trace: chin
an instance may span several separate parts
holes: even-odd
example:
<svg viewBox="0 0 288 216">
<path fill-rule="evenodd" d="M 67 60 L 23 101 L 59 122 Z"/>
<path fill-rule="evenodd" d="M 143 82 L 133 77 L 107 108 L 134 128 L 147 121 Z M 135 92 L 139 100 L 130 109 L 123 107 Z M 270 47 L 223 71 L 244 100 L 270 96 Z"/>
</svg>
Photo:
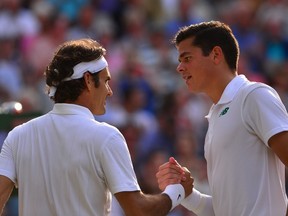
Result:
<svg viewBox="0 0 288 216">
<path fill-rule="evenodd" d="M 198 91 L 193 88 L 188 88 L 190 93 L 195 93 L 193 94 L 198 93 L 200 93 Z"/>
</svg>

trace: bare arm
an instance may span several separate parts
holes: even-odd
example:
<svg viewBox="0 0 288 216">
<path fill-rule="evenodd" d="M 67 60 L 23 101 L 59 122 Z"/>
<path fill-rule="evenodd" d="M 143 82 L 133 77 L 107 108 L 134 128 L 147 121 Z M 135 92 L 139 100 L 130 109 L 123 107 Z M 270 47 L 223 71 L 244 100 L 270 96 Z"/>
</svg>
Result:
<svg viewBox="0 0 288 216">
<path fill-rule="evenodd" d="M 167 194 L 163 194 L 151 195 L 145 194 L 140 191 L 134 191 L 132 192 L 124 192 L 116 193 L 115 196 L 124 211 L 126 216 L 147 216 L 145 215 L 154 216 L 163 216 L 168 214 L 172 206 L 172 202 L 170 198 Z M 191 194 L 193 187 L 193 179 L 190 175 L 190 172 L 187 172 L 185 175 L 186 182 L 181 182 L 185 192 L 185 197 Z M 176 183 L 180 182 L 180 180 L 177 182 Z"/>
<path fill-rule="evenodd" d="M 288 131 L 284 131 L 284 132 L 279 133 L 273 136 L 269 139 L 268 143 L 271 148 L 279 158 L 285 165 L 287 168 L 288 166 Z"/>
<path fill-rule="evenodd" d="M 185 178 L 179 169 L 181 166 L 174 158 L 170 158 L 168 162 L 164 164 L 159 167 L 159 170 L 156 175 L 158 182 L 159 187 L 162 191 L 167 185 L 172 184 L 174 184 L 180 181 L 185 183 L 187 176 L 191 174 L 190 173 L 187 169 L 182 167 L 182 170 L 186 171 L 185 172 Z M 181 202 L 181 205 L 200 216 L 214 216 L 214 212 L 212 202 L 212 197 L 208 195 L 202 194 L 198 191 L 194 189 L 193 188 L 193 192 Z"/>
<path fill-rule="evenodd" d="M 288 131 L 284 131 L 273 136 L 269 139 L 268 143 L 271 148 L 279 158 L 285 165 L 287 168 L 288 166 Z M 288 205 L 287 207 L 287 211 L 286 216 L 288 216 Z"/>
<path fill-rule="evenodd" d="M 139 191 L 136 191 L 132 192 L 124 192 L 116 193 L 115 196 L 122 208 L 125 213 L 126 216 L 136 216 L 134 215 L 141 216 L 149 215 L 154 216 L 163 216 L 168 214 L 171 208 L 172 204 L 170 199 L 168 195 L 164 194 L 152 195 L 146 195 Z"/>
<path fill-rule="evenodd" d="M 14 183 L 8 178 L 4 176 L 0 175 L 0 216 L 2 213 L 6 203 L 8 200 L 11 194 L 14 187 Z"/>
</svg>

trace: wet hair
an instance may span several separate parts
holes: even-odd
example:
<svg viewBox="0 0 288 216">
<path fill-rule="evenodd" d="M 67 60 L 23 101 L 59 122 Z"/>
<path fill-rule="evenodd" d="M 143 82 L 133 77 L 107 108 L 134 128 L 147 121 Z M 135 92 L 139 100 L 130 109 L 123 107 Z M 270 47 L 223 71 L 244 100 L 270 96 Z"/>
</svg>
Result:
<svg viewBox="0 0 288 216">
<path fill-rule="evenodd" d="M 207 22 L 203 22 L 198 24 L 193 24 L 189 26 L 185 26 L 179 29 L 172 41 L 177 47 L 180 42 L 189 38 L 194 38 L 191 45 L 199 47 L 202 51 L 204 56 L 208 56 L 214 47 L 217 46 L 221 47 L 223 53 L 225 58 L 228 65 L 231 70 L 236 71 L 238 66 L 239 54 L 240 54 L 239 45 L 229 26 L 221 22 L 217 21 L 211 21 Z"/>
<path fill-rule="evenodd" d="M 81 39 L 77 40 L 68 41 L 59 46 L 54 55 L 51 61 L 46 68 L 44 73 L 46 80 L 47 86 L 54 86 L 58 88 L 55 94 L 51 99 L 57 103 L 61 103 L 70 101 L 71 102 L 75 101 L 86 87 L 85 82 L 83 77 L 81 78 L 68 81 L 63 81 L 64 78 L 70 77 L 73 73 L 73 67 L 78 64 L 82 62 L 88 62 L 97 59 L 106 54 L 106 51 L 98 42 L 91 39 Z M 95 83 L 95 87 L 99 87 L 99 73 L 93 73 L 92 76 Z"/>
</svg>

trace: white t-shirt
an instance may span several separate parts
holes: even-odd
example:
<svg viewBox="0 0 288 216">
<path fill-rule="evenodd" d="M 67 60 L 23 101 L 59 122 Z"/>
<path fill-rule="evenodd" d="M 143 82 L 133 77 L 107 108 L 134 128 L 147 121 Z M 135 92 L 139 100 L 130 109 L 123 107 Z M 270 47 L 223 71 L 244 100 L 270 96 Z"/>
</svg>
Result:
<svg viewBox="0 0 288 216">
<path fill-rule="evenodd" d="M 119 131 L 114 127 L 105 123 L 100 123 L 94 120 L 92 113 L 86 108 L 81 106 L 69 104 L 55 104 L 52 111 L 38 118 L 34 119 L 29 122 L 17 127 L 10 132 L 3 145 L 0 157 L 0 174 L 6 176 L 16 183 L 19 189 L 19 216 L 26 216 L 36 215 L 47 216 L 55 215 L 60 216 L 69 215 L 86 216 L 98 216 L 109 215 L 111 202 L 111 191 L 113 194 L 123 191 L 135 191 L 140 190 L 132 164 L 125 139 Z"/>
<path fill-rule="evenodd" d="M 212 195 L 213 208 L 216 216 L 284 216 L 287 208 L 287 197 L 285 191 L 285 166 L 268 146 L 268 140 L 274 135 L 280 132 L 288 130 L 288 118 L 286 110 L 279 98 L 277 93 L 270 87 L 264 84 L 253 84 L 246 79 L 242 74 L 233 79 L 226 88 L 219 102 L 212 106 L 207 118 L 209 122 L 209 126 L 205 143 L 205 157 L 207 161 L 208 177 Z"/>
</svg>

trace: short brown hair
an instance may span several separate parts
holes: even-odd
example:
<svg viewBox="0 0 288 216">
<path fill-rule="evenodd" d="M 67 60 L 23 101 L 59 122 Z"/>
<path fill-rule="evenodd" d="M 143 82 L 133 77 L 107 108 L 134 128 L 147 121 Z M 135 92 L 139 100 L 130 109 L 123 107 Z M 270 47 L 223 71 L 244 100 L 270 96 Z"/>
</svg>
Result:
<svg viewBox="0 0 288 216">
<path fill-rule="evenodd" d="M 46 68 L 44 74 L 46 78 L 46 84 L 49 86 L 53 86 L 57 87 L 57 91 L 52 99 L 57 103 L 68 101 L 75 101 L 79 96 L 85 87 L 85 85 L 83 77 L 78 79 L 67 81 L 62 80 L 69 77 L 73 74 L 73 67 L 81 62 L 88 62 L 99 58 L 105 55 L 106 51 L 98 42 L 91 39 L 80 39 L 76 40 L 68 41 L 59 46 L 55 53 L 53 58 L 49 65 Z M 93 77 L 96 84 L 94 84 L 98 86 L 99 74 L 94 72 Z"/>
<path fill-rule="evenodd" d="M 239 54 L 240 54 L 239 45 L 229 26 L 221 22 L 217 21 L 212 21 L 208 22 L 204 22 L 187 26 L 182 27 L 176 34 L 172 42 L 177 46 L 184 40 L 190 38 L 194 38 L 192 45 L 199 47 L 202 51 L 205 56 L 209 55 L 213 48 L 217 46 L 221 47 L 228 65 L 231 70 L 236 71 L 238 66 Z"/>
</svg>

